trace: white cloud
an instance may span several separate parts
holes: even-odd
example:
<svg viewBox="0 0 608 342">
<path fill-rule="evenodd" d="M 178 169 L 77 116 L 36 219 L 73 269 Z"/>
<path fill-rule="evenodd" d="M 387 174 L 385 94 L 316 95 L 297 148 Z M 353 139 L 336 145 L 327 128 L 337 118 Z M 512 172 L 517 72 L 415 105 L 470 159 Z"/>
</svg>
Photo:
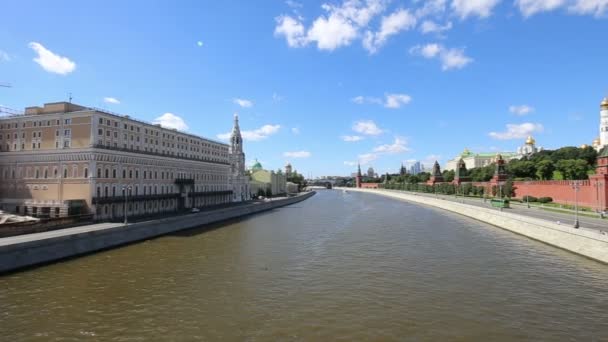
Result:
<svg viewBox="0 0 608 342">
<path fill-rule="evenodd" d="M 523 116 L 528 114 L 534 111 L 534 108 L 530 106 L 526 105 L 513 105 L 509 107 L 509 110 L 510 112 L 519 116 Z"/>
<path fill-rule="evenodd" d="M 0 50 L 0 62 L 7 62 L 11 61 L 11 58 L 9 54 L 4 51 Z"/>
<path fill-rule="evenodd" d="M 429 16 L 431 15 L 436 16 L 441 15 L 445 13 L 447 0 L 425 0 L 423 6 L 417 9 L 415 13 L 418 18 Z"/>
<path fill-rule="evenodd" d="M 587 14 L 591 14 L 597 17 L 605 15 L 608 10 L 608 0 L 575 0 L 573 5 L 571 5 L 568 9 L 570 12 L 583 15 Z"/>
<path fill-rule="evenodd" d="M 385 99 L 374 97 L 361 96 L 357 96 L 351 99 L 351 101 L 357 104 L 377 104 L 382 105 L 387 108 L 395 109 L 399 108 L 403 105 L 408 104 L 412 100 L 411 96 L 406 94 L 392 93 L 390 94 L 385 94 Z"/>
<path fill-rule="evenodd" d="M 297 127 L 293 127 L 292 129 L 291 127 L 291 132 L 295 135 L 299 135 L 300 133 L 300 129 Z"/>
<path fill-rule="evenodd" d="M 182 131 L 188 130 L 188 127 L 185 122 L 182 118 L 172 113 L 165 113 L 153 120 L 153 124 L 160 124 L 162 127 L 176 129 Z"/>
<path fill-rule="evenodd" d="M 403 105 L 407 104 L 411 101 L 411 97 L 409 95 L 405 94 L 387 94 L 386 97 L 385 107 L 390 108 L 396 109 L 399 108 Z"/>
<path fill-rule="evenodd" d="M 451 29 L 452 29 L 452 22 L 448 22 L 444 25 L 440 25 L 430 20 L 425 20 L 420 26 L 420 31 L 424 34 L 428 34 L 433 33 L 440 34 Z"/>
<path fill-rule="evenodd" d="M 354 132 L 360 133 L 366 135 L 379 135 L 383 133 L 383 130 L 378 127 L 372 120 L 363 120 L 361 121 L 355 122 L 352 128 Z"/>
<path fill-rule="evenodd" d="M 201 47 L 205 44 L 201 41 L 197 41 L 197 46 L 199 47 Z"/>
<path fill-rule="evenodd" d="M 529 17 L 537 13 L 542 12 L 554 10 L 565 4 L 565 0 L 516 0 L 516 4 L 524 17 Z"/>
<path fill-rule="evenodd" d="M 341 136 L 341 139 L 346 142 L 355 142 L 360 141 L 364 139 L 364 137 L 355 135 L 343 135 L 345 136 Z"/>
<path fill-rule="evenodd" d="M 542 125 L 538 123 L 524 123 L 520 124 L 506 124 L 506 131 L 502 132 L 490 132 L 489 136 L 495 139 L 501 140 L 520 139 L 526 138 L 529 135 L 536 132 L 542 132 L 544 129 Z"/>
<path fill-rule="evenodd" d="M 359 96 L 357 96 L 353 98 L 352 97 L 351 101 L 357 104 L 382 104 L 383 102 L 383 100 L 379 98 L 373 97 Z"/>
<path fill-rule="evenodd" d="M 233 102 L 243 108 L 249 108 L 253 106 L 253 102 L 249 100 L 245 99 L 235 98 L 234 97 Z"/>
<path fill-rule="evenodd" d="M 407 146 L 407 142 L 404 138 L 398 137 L 397 136 L 392 144 L 386 144 L 378 146 L 377 147 L 373 149 L 373 152 L 379 153 L 392 154 L 396 154 L 410 151 L 410 150 Z"/>
<path fill-rule="evenodd" d="M 268 124 L 254 130 L 242 130 L 241 133 L 243 139 L 249 141 L 258 141 L 263 140 L 274 134 L 278 132 L 281 126 L 279 125 L 274 125 Z M 231 137 L 231 132 L 227 132 L 229 133 L 218 134 L 216 138 L 223 140 L 227 140 Z"/>
<path fill-rule="evenodd" d="M 382 18 L 381 26 L 379 31 L 375 33 L 368 30 L 363 41 L 363 47 L 372 54 L 377 52 L 379 48 L 383 45 L 389 37 L 398 33 L 401 31 L 406 31 L 416 26 L 417 18 L 406 9 L 399 9 L 393 13 Z"/>
<path fill-rule="evenodd" d="M 376 32 L 369 28 L 370 21 L 385 11 L 389 0 L 343 0 L 340 5 L 325 3 L 320 6 L 325 13 L 315 18 L 307 29 L 303 23 L 304 19 L 300 16 L 281 15 L 275 18 L 276 24 L 274 34 L 285 38 L 289 46 L 294 48 L 306 46 L 311 43 L 316 44 L 318 49 L 332 51 L 338 48 L 351 45 L 354 40 L 362 39 L 363 45 L 370 53 L 374 53 L 384 44 L 388 37 L 415 26 L 417 18 L 406 9 L 398 9 L 393 13 L 382 18 L 380 26 Z M 297 7 L 289 5 L 295 12 Z"/>
<path fill-rule="evenodd" d="M 379 156 L 375 153 L 365 153 L 367 154 L 362 154 L 358 155 L 358 159 L 360 163 L 365 165 L 370 163 L 372 161 L 376 160 L 378 157 Z"/>
<path fill-rule="evenodd" d="M 316 42 L 318 50 L 327 50 L 331 51 L 342 46 L 348 46 L 357 36 L 357 27 L 348 19 L 334 13 L 329 15 L 328 17 L 318 17 L 313 23 L 307 34 L 307 41 Z"/>
<path fill-rule="evenodd" d="M 289 47 L 300 47 L 304 46 L 308 43 L 305 34 L 305 30 L 303 24 L 297 19 L 287 15 L 283 15 L 276 18 L 277 25 L 274 32 L 275 36 L 284 36 L 287 42 Z"/>
<path fill-rule="evenodd" d="M 275 92 L 274 92 L 272 96 L 272 100 L 274 103 L 278 103 L 282 101 L 283 101 L 284 98 Z"/>
<path fill-rule="evenodd" d="M 120 104 L 120 101 L 118 99 L 111 97 L 106 97 L 102 100 L 106 103 L 113 104 Z"/>
<path fill-rule="evenodd" d="M 284 152 L 283 155 L 286 158 L 307 158 L 311 156 L 312 155 L 310 152 L 306 151 L 293 151 L 291 152 Z"/>
<path fill-rule="evenodd" d="M 452 0 L 451 7 L 458 16 L 462 19 L 469 17 L 476 16 L 481 18 L 485 18 L 491 15 L 493 9 L 501 0 Z"/>
<path fill-rule="evenodd" d="M 428 44 L 424 45 L 417 45 L 409 49 L 411 54 L 421 56 L 428 59 L 437 58 L 440 60 L 442 66 L 442 70 L 461 69 L 473 61 L 473 59 L 465 55 L 464 49 L 452 48 L 447 48 L 438 44 Z"/>
<path fill-rule="evenodd" d="M 49 72 L 65 75 L 74 71 L 76 67 L 75 63 L 66 57 L 61 56 L 56 54 L 49 50 L 39 43 L 35 42 L 29 43 L 29 47 L 35 51 L 38 55 L 38 57 L 32 59 L 41 66 L 45 70 Z"/>
<path fill-rule="evenodd" d="M 290 7 L 293 8 L 301 8 L 304 6 L 300 3 L 292 0 L 288 0 L 284 2 Z"/>
</svg>

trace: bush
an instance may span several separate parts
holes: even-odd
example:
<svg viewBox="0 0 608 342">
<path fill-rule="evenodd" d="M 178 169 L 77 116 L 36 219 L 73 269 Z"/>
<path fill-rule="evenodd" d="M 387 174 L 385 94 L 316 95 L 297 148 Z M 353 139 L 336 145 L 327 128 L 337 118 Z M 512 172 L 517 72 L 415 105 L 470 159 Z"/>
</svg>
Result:
<svg viewBox="0 0 608 342">
<path fill-rule="evenodd" d="M 533 196 L 523 196 L 522 201 L 523 202 L 537 202 L 539 199 Z M 545 203 L 547 203 L 546 201 Z"/>
<path fill-rule="evenodd" d="M 538 202 L 543 203 L 549 203 L 553 201 L 551 197 L 540 197 L 539 199 L 538 197 Z"/>
</svg>

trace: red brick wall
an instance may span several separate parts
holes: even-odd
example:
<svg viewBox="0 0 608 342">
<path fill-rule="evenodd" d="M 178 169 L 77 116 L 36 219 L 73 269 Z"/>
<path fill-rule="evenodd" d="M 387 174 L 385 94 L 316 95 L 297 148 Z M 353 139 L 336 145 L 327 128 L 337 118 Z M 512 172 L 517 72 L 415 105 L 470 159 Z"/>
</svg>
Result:
<svg viewBox="0 0 608 342">
<path fill-rule="evenodd" d="M 555 203 L 570 204 L 575 204 L 575 193 L 572 187 L 572 181 L 531 181 L 527 182 L 521 181 L 514 181 L 515 191 L 515 197 L 518 198 L 528 195 L 536 197 L 551 197 Z M 580 187 L 577 195 L 579 205 L 594 208 L 606 207 L 606 203 L 602 203 L 602 192 L 605 190 L 596 188 L 590 180 L 579 181 Z"/>
<path fill-rule="evenodd" d="M 379 188 L 379 183 L 361 183 L 361 188 L 364 188 L 375 189 Z"/>
</svg>

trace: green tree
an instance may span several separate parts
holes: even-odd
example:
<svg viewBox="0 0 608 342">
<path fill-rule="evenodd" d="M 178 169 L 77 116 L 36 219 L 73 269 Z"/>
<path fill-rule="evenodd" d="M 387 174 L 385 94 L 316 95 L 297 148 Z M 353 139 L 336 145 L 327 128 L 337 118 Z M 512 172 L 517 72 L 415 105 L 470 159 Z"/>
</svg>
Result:
<svg viewBox="0 0 608 342">
<path fill-rule="evenodd" d="M 553 163 L 550 159 L 545 159 L 538 161 L 536 164 L 536 174 L 539 179 L 544 180 L 550 180 L 552 177 L 555 170 L 555 167 Z"/>
<path fill-rule="evenodd" d="M 588 178 L 587 171 L 589 168 L 587 161 L 582 159 L 569 159 L 567 160 L 559 160 L 555 166 L 556 170 L 560 172 L 565 179 L 570 180 L 583 180 Z"/>
<path fill-rule="evenodd" d="M 507 166 L 507 172 L 513 176 L 519 178 L 530 178 L 534 179 L 536 176 L 536 166 L 534 162 L 525 160 L 512 159 Z"/>
<path fill-rule="evenodd" d="M 453 181 L 455 176 L 455 174 L 454 170 L 448 170 L 450 171 L 444 170 L 443 173 L 444 182 L 448 182 L 448 183 Z"/>
</svg>

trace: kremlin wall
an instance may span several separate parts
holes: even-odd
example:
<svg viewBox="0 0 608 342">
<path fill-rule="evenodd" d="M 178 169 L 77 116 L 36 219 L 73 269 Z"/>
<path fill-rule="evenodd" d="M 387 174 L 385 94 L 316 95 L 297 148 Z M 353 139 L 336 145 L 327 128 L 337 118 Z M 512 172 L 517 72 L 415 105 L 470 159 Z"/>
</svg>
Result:
<svg viewBox="0 0 608 342">
<path fill-rule="evenodd" d="M 541 197 L 551 197 L 554 203 L 573 205 L 577 202 L 579 206 L 588 207 L 598 211 L 608 211 L 608 98 L 604 98 L 600 105 L 600 137 L 594 140 L 593 145 L 598 151 L 595 175 L 590 175 L 588 180 L 558 180 L 536 181 L 513 181 L 514 199 L 522 199 L 526 196 Z M 497 187 L 504 184 L 508 178 L 505 166 L 506 161 L 499 153 L 493 160 L 496 164 L 495 176 L 488 182 L 472 182 L 466 176 L 460 177 L 461 170 L 466 170 L 467 166 L 462 157 L 454 163 L 455 177 L 451 184 L 459 186 L 466 183 L 479 187 L 484 187 L 487 194 L 491 194 L 492 187 Z M 444 183 L 439 165 L 436 161 L 427 184 L 432 186 L 437 184 Z M 383 184 L 362 182 L 360 166 L 355 180 L 357 188 L 377 189 L 382 188 Z M 533 141 L 530 136 L 528 140 Z"/>
</svg>

